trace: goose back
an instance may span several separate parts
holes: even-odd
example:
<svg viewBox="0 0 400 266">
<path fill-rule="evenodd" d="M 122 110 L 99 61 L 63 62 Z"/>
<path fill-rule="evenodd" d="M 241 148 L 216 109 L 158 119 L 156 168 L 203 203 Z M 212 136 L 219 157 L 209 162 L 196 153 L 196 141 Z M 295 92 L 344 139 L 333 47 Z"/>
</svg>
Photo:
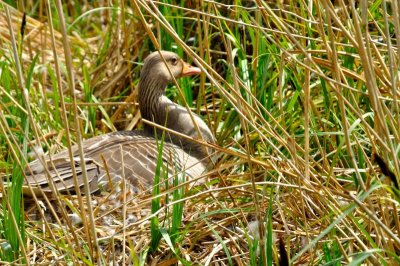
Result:
<svg viewBox="0 0 400 266">
<path fill-rule="evenodd" d="M 184 174 L 188 178 L 192 178 L 199 177 L 206 169 L 206 164 L 202 162 L 179 147 L 174 144 L 167 142 L 156 142 L 153 136 L 143 131 L 120 131 L 88 139 L 83 142 L 83 148 L 85 155 L 85 161 L 89 182 L 91 186 L 91 192 L 95 192 L 101 187 L 108 189 L 110 186 L 110 182 L 115 185 L 118 181 L 127 179 L 136 189 L 144 189 L 150 187 L 152 184 L 159 154 L 159 144 L 163 148 L 161 156 L 164 168 L 167 169 L 167 173 L 169 178 Z M 26 181 L 40 187 L 43 192 L 51 192 L 51 184 L 49 184 L 47 175 L 43 168 L 48 168 L 53 184 L 58 191 L 62 193 L 69 191 L 74 191 L 73 175 L 71 169 L 69 156 L 67 151 L 63 151 L 51 157 L 47 157 L 44 166 L 39 160 L 32 163 L 27 171 L 27 177 Z M 78 147 L 75 145 L 72 147 L 73 159 L 76 169 L 78 182 L 83 188 L 83 175 L 78 151 Z"/>
</svg>

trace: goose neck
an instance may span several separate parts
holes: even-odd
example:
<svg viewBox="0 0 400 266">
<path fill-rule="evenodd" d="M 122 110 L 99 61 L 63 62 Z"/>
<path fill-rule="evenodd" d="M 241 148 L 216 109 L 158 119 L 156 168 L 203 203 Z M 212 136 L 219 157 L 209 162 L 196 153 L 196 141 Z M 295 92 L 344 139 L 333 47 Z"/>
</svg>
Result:
<svg viewBox="0 0 400 266">
<path fill-rule="evenodd" d="M 139 92 L 138 99 L 140 111 L 143 118 L 158 123 L 163 113 L 165 114 L 164 101 L 163 99 L 165 98 L 164 93 L 165 89 L 169 82 L 160 79 L 156 79 L 149 75 L 142 78 L 139 84 Z"/>
</svg>

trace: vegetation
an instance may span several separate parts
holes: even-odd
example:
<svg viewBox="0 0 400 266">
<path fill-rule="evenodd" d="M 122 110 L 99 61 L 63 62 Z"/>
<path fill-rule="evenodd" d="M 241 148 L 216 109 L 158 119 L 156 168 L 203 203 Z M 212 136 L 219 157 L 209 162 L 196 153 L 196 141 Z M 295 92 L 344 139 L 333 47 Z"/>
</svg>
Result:
<svg viewBox="0 0 400 266">
<path fill-rule="evenodd" d="M 279 263 L 278 239 L 282 239 L 292 264 L 322 265 L 359 264 L 391 265 L 400 264 L 399 180 L 400 176 L 400 51 L 400 7 L 398 1 L 327 1 L 177 1 L 49 1 L 2 1 L 0 6 L 0 167 L 2 175 L 13 178 L 12 185 L 2 184 L 2 210 L 0 214 L 0 261 L 21 264 L 48 263 L 102 265 L 172 265 L 178 262 L 184 265 L 270 265 Z M 159 188 L 132 194 L 123 186 L 113 192 L 90 196 L 62 195 L 48 199 L 22 196 L 23 170 L 29 161 L 44 152 L 54 153 L 82 139 L 116 130 L 140 128 L 141 122 L 135 100 L 141 62 L 148 53 L 157 49 L 172 50 L 204 70 L 199 77 L 179 80 L 179 89 L 172 85 L 166 92 L 171 99 L 187 106 L 202 116 L 216 136 L 218 159 L 200 186 L 190 183 L 165 189 Z"/>
</svg>

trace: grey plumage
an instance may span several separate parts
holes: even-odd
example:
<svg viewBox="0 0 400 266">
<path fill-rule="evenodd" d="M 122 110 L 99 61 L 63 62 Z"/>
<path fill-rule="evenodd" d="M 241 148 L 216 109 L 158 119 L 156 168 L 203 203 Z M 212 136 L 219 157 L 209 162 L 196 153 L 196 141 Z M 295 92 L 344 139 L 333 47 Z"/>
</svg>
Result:
<svg viewBox="0 0 400 266">
<path fill-rule="evenodd" d="M 100 183 L 109 183 L 124 178 L 128 179 L 134 187 L 139 188 L 152 186 L 158 155 L 158 148 L 155 135 L 161 136 L 163 132 L 146 124 L 143 131 L 129 131 L 115 132 L 82 141 L 87 172 L 92 192 L 97 190 Z M 187 110 L 169 100 L 164 94 L 166 86 L 173 80 L 159 52 L 154 52 L 145 59 L 141 74 L 138 99 L 142 117 L 155 123 L 197 139 L 201 139 L 214 144 L 214 138 L 209 128 L 201 118 L 192 112 L 199 129 L 198 133 Z M 208 155 L 208 150 L 201 145 L 187 139 L 178 137 L 173 134 L 165 133 L 165 140 L 163 144 L 162 157 L 163 162 L 168 168 L 169 177 L 182 171 L 190 178 L 199 177 L 206 169 L 209 162 Z M 74 191 L 70 159 L 66 150 L 55 155 L 45 158 L 45 166 L 38 160 L 30 163 L 26 171 L 26 182 L 35 188 L 39 188 L 43 191 L 50 192 L 49 180 L 55 184 L 55 188 L 61 192 Z M 174 53 L 162 51 L 163 56 L 175 78 L 187 75 L 199 74 L 200 70 L 187 64 Z M 77 170 L 78 183 L 83 187 L 82 172 L 77 146 L 73 146 L 72 151 L 74 156 L 73 160 Z M 112 180 L 108 179 L 106 168 Z M 104 158 L 107 168 L 103 163 Z"/>
</svg>

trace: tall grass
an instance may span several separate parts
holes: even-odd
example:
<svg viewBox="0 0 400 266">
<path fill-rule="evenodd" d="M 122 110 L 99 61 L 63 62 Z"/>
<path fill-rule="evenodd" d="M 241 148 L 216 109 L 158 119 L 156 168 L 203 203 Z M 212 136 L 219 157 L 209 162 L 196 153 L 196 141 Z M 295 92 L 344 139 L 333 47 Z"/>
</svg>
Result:
<svg viewBox="0 0 400 266">
<path fill-rule="evenodd" d="M 57 9 L 53 1 L 26 1 L 24 6 L 9 7 L 12 36 L 5 11 L 0 13 L 0 129 L 0 165 L 3 173 L 23 176 L 26 154 L 39 145 L 47 152 L 53 153 L 84 138 L 114 130 L 140 128 L 139 115 L 135 100 L 141 62 L 149 52 L 159 48 L 174 51 L 204 70 L 200 77 L 181 80 L 166 91 L 170 98 L 201 115 L 217 138 L 218 161 L 204 178 L 206 182 L 187 191 L 180 186 L 162 201 L 163 191 L 138 193 L 119 205 L 106 204 L 113 195 L 94 195 L 93 199 L 77 196 L 62 196 L 54 204 L 68 213 L 64 203 L 72 204 L 85 222 L 84 226 L 72 225 L 67 215 L 55 220 L 57 209 L 45 215 L 54 217 L 43 227 L 25 211 L 29 226 L 24 226 L 20 190 L 2 189 L 4 202 L 1 218 L 3 242 L 1 260 L 11 261 L 23 256 L 27 262 L 50 262 L 62 257 L 69 262 L 83 261 L 87 264 L 115 262 L 185 264 L 261 265 L 278 263 L 280 254 L 274 239 L 282 238 L 292 264 L 358 264 L 393 265 L 399 262 L 400 239 L 399 202 L 400 154 L 399 75 L 400 11 L 398 1 L 278 1 L 152 1 L 139 0 L 130 2 L 70 1 Z M 25 37 L 18 36 L 22 15 L 21 10 L 28 14 Z M 151 201 L 157 205 L 158 217 L 151 215 Z M 65 34 L 63 29 L 60 12 L 65 15 Z M 24 87 L 28 88 L 28 102 L 22 94 Z M 12 51 L 15 44 L 20 45 L 19 55 Z M 10 225 L 13 216 L 21 219 Z M 14 230 L 12 235 L 5 233 L 6 228 Z M 21 72 L 18 72 L 17 60 L 21 62 Z M 0 10 L 4 11 L 6 4 L 0 3 Z M 62 43 L 67 38 L 71 47 Z"/>
</svg>

